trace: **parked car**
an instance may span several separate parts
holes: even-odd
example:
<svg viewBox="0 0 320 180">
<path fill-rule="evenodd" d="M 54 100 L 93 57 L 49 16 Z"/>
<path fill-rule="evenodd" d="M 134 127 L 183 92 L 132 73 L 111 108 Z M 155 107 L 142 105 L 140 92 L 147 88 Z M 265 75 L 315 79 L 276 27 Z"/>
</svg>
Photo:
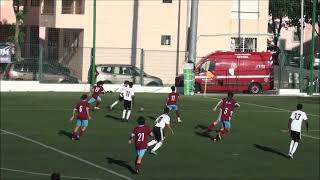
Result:
<svg viewBox="0 0 320 180">
<path fill-rule="evenodd" d="M 196 63 L 194 72 L 195 78 L 194 88 L 196 92 L 207 91 L 248 91 L 253 94 L 261 93 L 263 91 L 271 90 L 274 88 L 273 69 L 273 64 L 271 58 L 271 53 L 267 52 L 253 52 L 249 53 L 243 52 L 215 52 L 206 56 Z M 183 82 L 184 78 L 182 74 L 175 79 L 175 85 L 179 87 L 179 86 L 183 86 Z"/>
<path fill-rule="evenodd" d="M 140 84 L 141 82 L 141 70 L 135 66 L 131 65 L 113 64 L 98 64 L 97 66 L 96 64 L 97 76 L 97 81 L 103 81 L 107 84 L 121 84 L 126 80 L 132 81 L 136 84 Z M 161 79 L 157 77 L 149 75 L 144 72 L 142 72 L 143 80 L 143 85 L 152 86 L 162 86 L 163 84 Z"/>
<path fill-rule="evenodd" d="M 38 63 L 28 62 L 15 62 L 17 63 L 12 63 L 7 66 L 4 76 L 4 79 L 11 80 L 37 80 L 39 75 L 39 68 Z M 52 65 L 48 64 L 44 64 L 43 66 L 42 73 L 42 82 L 57 83 L 78 83 L 78 79 L 66 73 L 63 69 L 60 72 L 59 69 Z"/>
</svg>

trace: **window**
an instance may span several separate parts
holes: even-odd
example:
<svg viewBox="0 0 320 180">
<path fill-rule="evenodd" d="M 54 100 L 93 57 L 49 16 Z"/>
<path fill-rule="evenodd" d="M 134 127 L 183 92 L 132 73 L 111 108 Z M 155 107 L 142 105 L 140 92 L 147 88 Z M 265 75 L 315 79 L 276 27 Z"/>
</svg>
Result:
<svg viewBox="0 0 320 180">
<path fill-rule="evenodd" d="M 209 71 L 213 71 L 215 67 L 215 64 L 213 63 L 214 62 L 209 60 L 207 61 L 201 65 L 200 73 L 206 72 Z"/>
<path fill-rule="evenodd" d="M 103 67 L 102 66 L 101 71 L 105 73 L 109 73 L 112 74 L 114 67 Z"/>
<path fill-rule="evenodd" d="M 31 0 L 31 6 L 38 7 L 40 6 L 40 0 Z"/>
<path fill-rule="evenodd" d="M 243 37 L 239 38 L 235 37 L 232 37 L 231 40 L 231 50 L 237 52 L 256 52 L 257 46 L 257 38 L 251 38 Z"/>
<path fill-rule="evenodd" d="M 239 9 L 240 11 L 240 19 L 258 19 L 259 13 L 259 0 L 232 0 L 232 2 L 231 17 L 234 19 L 238 19 L 239 13 Z M 239 2 L 240 4 L 240 9 L 239 6 Z"/>
<path fill-rule="evenodd" d="M 162 0 L 163 3 L 172 3 L 172 0 Z"/>
<path fill-rule="evenodd" d="M 62 14 L 84 14 L 84 4 L 83 0 L 62 0 Z"/>
<path fill-rule="evenodd" d="M 169 35 L 162 35 L 161 38 L 161 45 L 171 45 L 171 36 Z"/>
</svg>

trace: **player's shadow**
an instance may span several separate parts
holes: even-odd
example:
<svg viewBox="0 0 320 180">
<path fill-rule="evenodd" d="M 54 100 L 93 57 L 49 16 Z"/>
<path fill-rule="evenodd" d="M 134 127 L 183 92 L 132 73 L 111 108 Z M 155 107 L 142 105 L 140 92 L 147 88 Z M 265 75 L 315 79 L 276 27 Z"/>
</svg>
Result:
<svg viewBox="0 0 320 180">
<path fill-rule="evenodd" d="M 127 161 L 120 160 L 109 157 L 106 157 L 106 160 L 107 158 L 109 164 L 115 164 L 119 166 L 127 169 L 133 174 L 135 174 L 135 171 L 132 166 L 129 165 Z"/>
<path fill-rule="evenodd" d="M 58 135 L 63 135 L 71 139 L 72 137 L 72 133 L 70 132 L 68 132 L 64 130 L 60 130 L 58 133 Z"/>
<path fill-rule="evenodd" d="M 276 149 L 270 147 L 257 144 L 254 144 L 252 145 L 256 148 L 264 151 L 273 153 L 283 157 L 288 158 L 288 157 L 285 153 L 281 152 Z"/>
<path fill-rule="evenodd" d="M 103 117 L 108 118 L 110 118 L 117 121 L 122 121 L 122 119 L 118 117 L 110 115 L 106 115 Z"/>
<path fill-rule="evenodd" d="M 199 136 L 202 137 L 208 138 L 212 139 L 214 137 L 212 136 L 211 136 L 209 132 L 204 132 L 207 128 L 206 126 L 202 125 L 197 125 L 193 128 L 195 129 L 194 133 Z"/>
</svg>

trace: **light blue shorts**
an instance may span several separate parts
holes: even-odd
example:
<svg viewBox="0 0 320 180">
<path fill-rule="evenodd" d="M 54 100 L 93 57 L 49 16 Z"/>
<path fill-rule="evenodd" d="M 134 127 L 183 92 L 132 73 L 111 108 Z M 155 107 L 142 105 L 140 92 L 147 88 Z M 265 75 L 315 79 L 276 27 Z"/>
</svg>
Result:
<svg viewBox="0 0 320 180">
<path fill-rule="evenodd" d="M 147 149 L 136 149 L 137 156 L 139 157 L 143 157 Z"/>
<path fill-rule="evenodd" d="M 76 122 L 76 126 L 81 127 L 87 127 L 88 125 L 88 120 L 83 120 L 77 119 Z"/>
<path fill-rule="evenodd" d="M 230 129 L 231 127 L 231 125 L 230 121 L 222 121 L 224 120 L 220 121 L 221 125 L 221 127 L 222 127 L 226 129 Z"/>
<path fill-rule="evenodd" d="M 168 108 L 171 110 L 177 111 L 178 110 L 178 106 L 176 105 L 167 105 L 167 109 Z"/>
<path fill-rule="evenodd" d="M 101 101 L 101 99 L 99 95 L 96 99 L 92 97 L 89 99 L 88 103 L 91 104 L 97 101 Z"/>
</svg>

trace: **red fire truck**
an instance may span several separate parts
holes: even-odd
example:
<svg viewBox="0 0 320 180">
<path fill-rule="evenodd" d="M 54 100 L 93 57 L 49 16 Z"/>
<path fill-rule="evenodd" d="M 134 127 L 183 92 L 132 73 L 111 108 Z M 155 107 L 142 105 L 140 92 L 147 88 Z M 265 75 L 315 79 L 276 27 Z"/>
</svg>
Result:
<svg viewBox="0 0 320 180">
<path fill-rule="evenodd" d="M 271 90 L 274 86 L 272 57 L 271 53 L 267 52 L 253 52 L 249 53 L 243 52 L 215 52 L 208 55 L 203 58 L 196 64 L 194 74 L 195 72 L 195 91 L 205 91 L 203 90 L 212 91 L 247 91 L 254 94 L 259 93 L 266 90 Z"/>
</svg>

